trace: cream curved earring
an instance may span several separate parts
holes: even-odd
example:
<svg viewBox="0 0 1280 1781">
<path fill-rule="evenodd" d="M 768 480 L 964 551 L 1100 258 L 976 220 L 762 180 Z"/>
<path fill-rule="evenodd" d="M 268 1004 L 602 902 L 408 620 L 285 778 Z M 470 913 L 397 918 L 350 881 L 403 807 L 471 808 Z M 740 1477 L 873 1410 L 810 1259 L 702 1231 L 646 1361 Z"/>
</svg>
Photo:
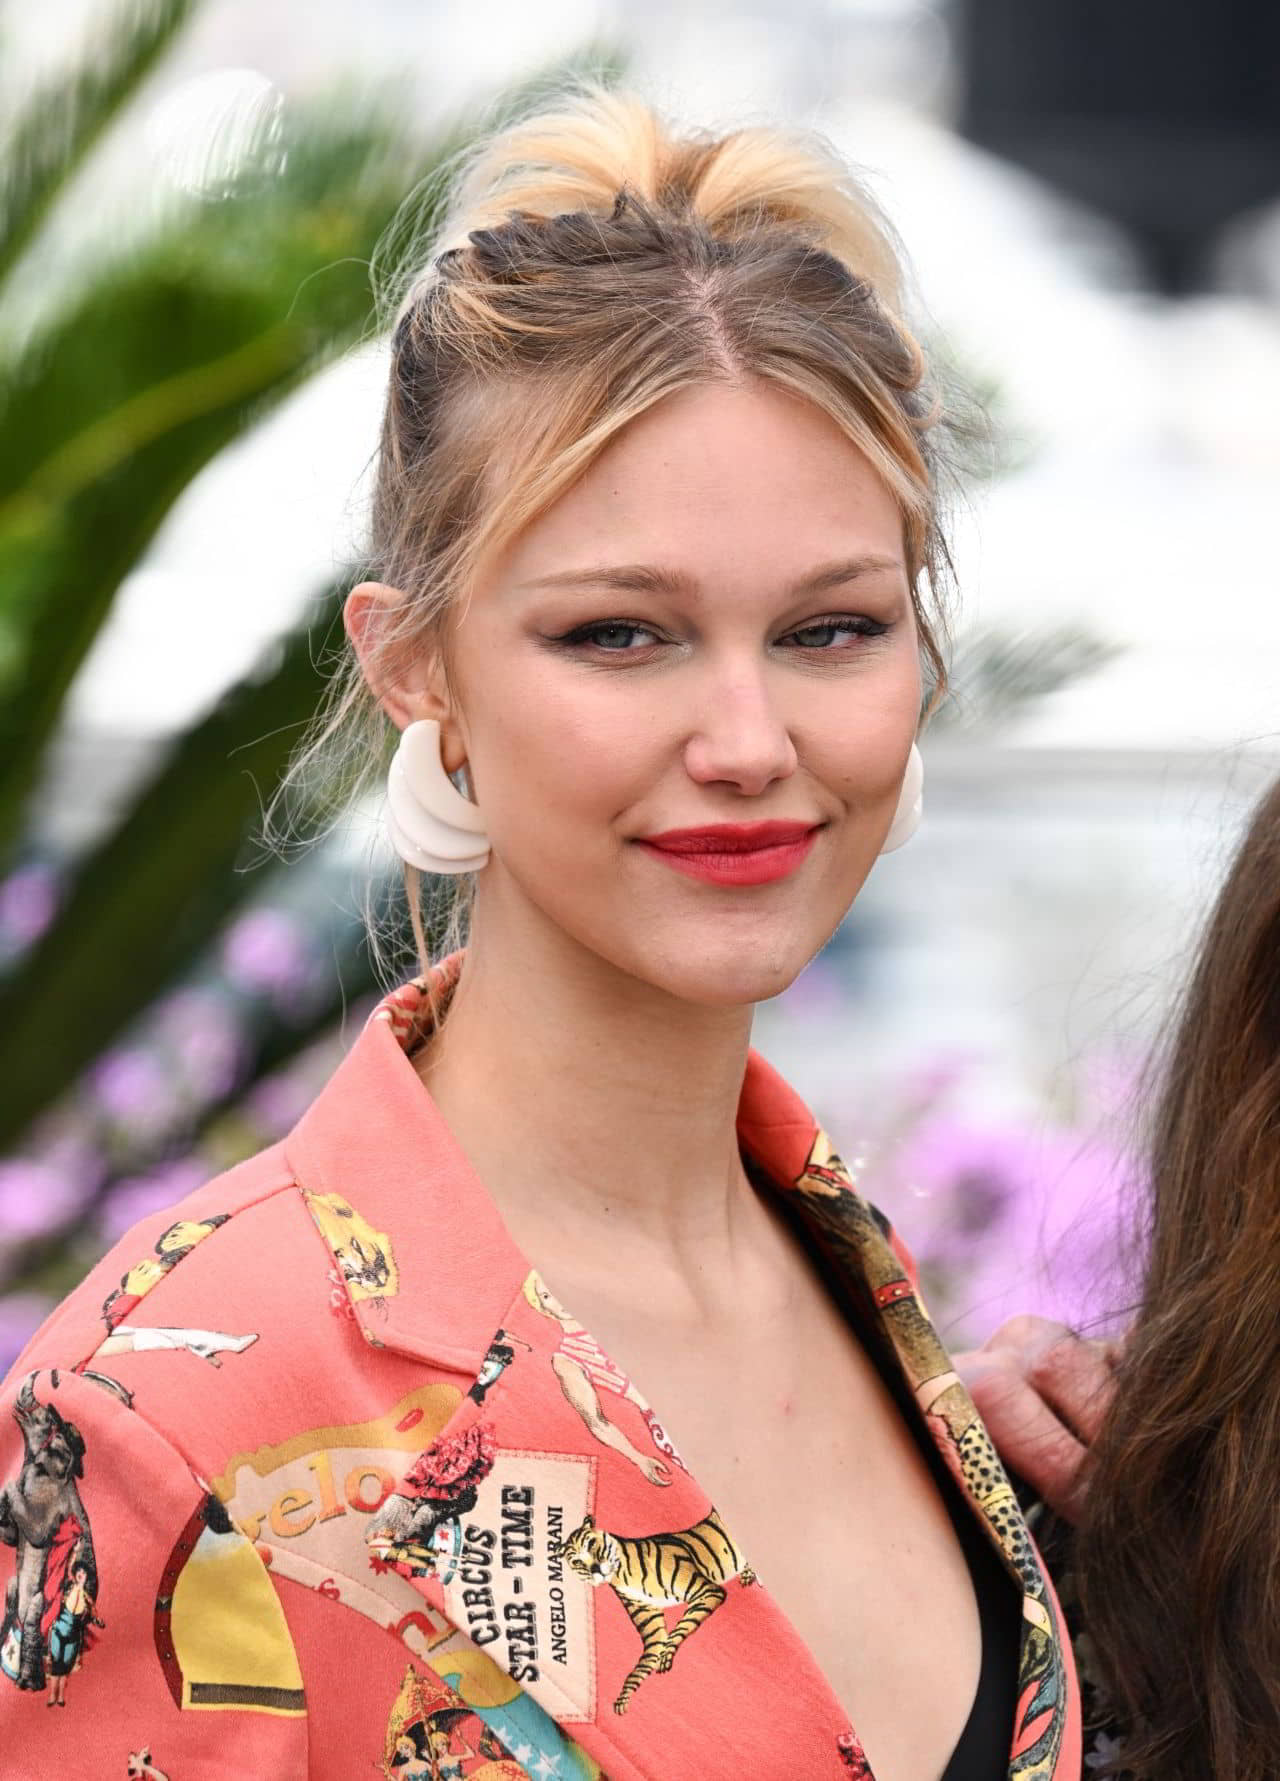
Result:
<svg viewBox="0 0 1280 1781">
<path fill-rule="evenodd" d="M 879 853 L 886 854 L 902 846 L 916 831 L 922 815 L 923 763 L 917 745 L 912 743 L 895 815 Z"/>
<path fill-rule="evenodd" d="M 436 719 L 415 719 L 402 732 L 388 773 L 387 827 L 393 846 L 402 859 L 422 871 L 438 874 L 456 874 L 481 869 L 489 858 L 489 844 L 479 808 L 459 792 L 445 771 L 440 750 L 440 725 Z"/>
</svg>

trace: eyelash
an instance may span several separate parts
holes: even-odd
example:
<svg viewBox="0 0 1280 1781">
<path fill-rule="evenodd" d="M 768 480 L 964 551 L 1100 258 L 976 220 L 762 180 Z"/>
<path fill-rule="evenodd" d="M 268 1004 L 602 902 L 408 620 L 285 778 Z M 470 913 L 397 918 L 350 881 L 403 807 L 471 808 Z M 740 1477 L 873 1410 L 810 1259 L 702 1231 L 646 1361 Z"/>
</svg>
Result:
<svg viewBox="0 0 1280 1781">
<path fill-rule="evenodd" d="M 613 619 L 592 622 L 578 626 L 552 640 L 565 648 L 594 647 L 602 654 L 622 656 L 641 653 L 640 649 L 612 648 L 595 642 L 595 633 L 607 631 L 647 632 L 656 637 L 652 627 L 636 621 Z M 890 628 L 888 624 L 868 617 L 848 614 L 831 614 L 810 621 L 793 629 L 787 636 L 798 636 L 806 632 L 823 631 L 851 631 L 861 639 L 872 639 L 884 635 Z M 811 649 L 801 646 L 803 652 L 815 654 L 835 653 L 835 649 L 819 646 Z"/>
</svg>

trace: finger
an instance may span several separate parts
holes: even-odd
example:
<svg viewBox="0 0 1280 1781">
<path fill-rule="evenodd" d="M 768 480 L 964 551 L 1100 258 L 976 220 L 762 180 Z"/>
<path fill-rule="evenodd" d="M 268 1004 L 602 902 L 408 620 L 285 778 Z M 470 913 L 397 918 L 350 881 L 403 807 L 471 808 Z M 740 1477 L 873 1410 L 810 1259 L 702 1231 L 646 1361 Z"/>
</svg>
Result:
<svg viewBox="0 0 1280 1781">
<path fill-rule="evenodd" d="M 1020 1313 L 1006 1319 L 990 1336 L 982 1346 L 987 1351 L 1009 1350 L 1021 1356 L 1037 1353 L 1058 1341 L 1076 1339 L 1074 1331 L 1065 1323 L 1033 1313 Z"/>
<path fill-rule="evenodd" d="M 1054 1510 L 1073 1524 L 1079 1519 L 1084 1497 L 1084 1468 L 1088 1450 L 1016 1367 L 987 1354 L 959 1357 L 956 1362 L 1002 1460 L 1034 1489 Z"/>
<path fill-rule="evenodd" d="M 1061 1421 L 1087 1446 L 1098 1439 L 1116 1388 L 1115 1368 L 1104 1343 L 1080 1339 L 1069 1333 L 1043 1347 L 1030 1358 L 1026 1381 L 1042 1396 Z"/>
<path fill-rule="evenodd" d="M 1081 1338 L 1066 1324 L 1033 1314 L 1020 1314 L 1005 1321 L 984 1346 L 984 1352 L 1007 1357 L 1075 1433 L 1089 1445 L 1097 1438 L 1114 1393 L 1114 1374 L 1124 1354 L 1124 1339 L 1098 1340 Z"/>
</svg>

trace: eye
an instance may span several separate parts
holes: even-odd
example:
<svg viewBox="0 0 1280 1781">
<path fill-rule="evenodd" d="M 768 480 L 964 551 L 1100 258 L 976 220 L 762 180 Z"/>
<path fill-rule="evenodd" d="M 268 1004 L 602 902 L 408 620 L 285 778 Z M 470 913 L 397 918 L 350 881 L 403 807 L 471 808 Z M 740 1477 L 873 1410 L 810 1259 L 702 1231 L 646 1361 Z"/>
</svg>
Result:
<svg viewBox="0 0 1280 1781">
<path fill-rule="evenodd" d="M 890 627 L 885 623 L 862 615 L 838 614 L 817 619 L 787 634 L 788 638 L 806 650 L 827 650 L 847 644 L 850 638 L 861 639 L 876 637 L 885 634 Z"/>
<path fill-rule="evenodd" d="M 593 647 L 612 653 L 625 653 L 650 646 L 659 640 L 653 630 L 636 622 L 623 620 L 606 620 L 580 625 L 556 640 L 568 647 L 581 646 Z"/>
</svg>

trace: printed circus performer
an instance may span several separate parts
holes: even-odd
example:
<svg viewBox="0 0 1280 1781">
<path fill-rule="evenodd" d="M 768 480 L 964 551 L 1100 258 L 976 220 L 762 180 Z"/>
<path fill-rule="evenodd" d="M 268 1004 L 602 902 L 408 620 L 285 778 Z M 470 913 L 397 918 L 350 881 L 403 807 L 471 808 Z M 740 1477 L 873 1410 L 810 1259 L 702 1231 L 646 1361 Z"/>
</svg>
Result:
<svg viewBox="0 0 1280 1781">
<path fill-rule="evenodd" d="M 83 1554 L 83 1545 L 78 1545 L 70 1567 L 69 1580 L 64 1589 L 58 1611 L 48 1630 L 50 1690 L 46 1705 L 65 1707 L 66 1676 L 79 1665 L 82 1653 L 91 1637 L 90 1625 L 103 1629 L 105 1624 L 94 1612 L 94 1599 L 90 1591 L 91 1573 Z"/>
<path fill-rule="evenodd" d="M 133 1265 L 104 1302 L 102 1314 L 109 1332 L 128 1316 L 146 1294 L 200 1242 L 228 1220 L 229 1214 L 218 1214 L 199 1221 L 181 1220 L 168 1227 L 155 1242 L 153 1256 L 144 1257 Z"/>
<path fill-rule="evenodd" d="M 502 1761 L 502 1746 L 483 1727 L 479 1749 L 464 1738 L 462 1749 L 454 1749 L 452 1724 L 460 1722 L 464 1725 L 477 1720 L 474 1711 L 467 1709 L 440 1709 L 427 1721 L 408 1725 L 398 1740 L 388 1768 L 397 1781 L 462 1781 L 477 1757 L 488 1763 Z"/>
<path fill-rule="evenodd" d="M 460 1519 L 475 1509 L 479 1487 L 492 1468 L 496 1451 L 491 1424 L 478 1422 L 455 1435 L 442 1437 L 420 1455 L 401 1481 L 398 1490 L 387 1498 L 366 1537 L 374 1571 L 393 1569 L 408 1577 L 434 1571 L 445 1584 L 451 1579 L 462 1544 Z"/>
<path fill-rule="evenodd" d="M 418 1722 L 405 1729 L 397 1739 L 394 1751 L 387 1761 L 387 1771 L 401 1781 L 434 1781 L 438 1770 L 428 1739 L 426 1727 Z"/>
<path fill-rule="evenodd" d="M 437 1681 L 409 1667 L 388 1721 L 381 1772 L 390 1781 L 462 1781 L 465 1776 L 479 1781 L 515 1781 L 527 1773 L 508 1757 L 499 1739 L 471 1707 L 451 1703 L 449 1692 Z"/>
<path fill-rule="evenodd" d="M 516 1346 L 531 1353 L 531 1345 L 512 1335 L 504 1329 L 499 1329 L 490 1344 L 476 1379 L 467 1394 L 472 1401 L 483 1405 L 486 1394 L 498 1381 L 507 1367 L 514 1361 Z"/>
<path fill-rule="evenodd" d="M 564 1309 L 534 1269 L 524 1283 L 524 1297 L 536 1309 L 559 1324 L 562 1334 L 551 1364 L 567 1400 L 594 1438 L 632 1463 L 655 1485 L 669 1485 L 672 1481 L 666 1462 L 636 1449 L 621 1430 L 605 1416 L 599 1394 L 601 1390 L 624 1399 L 640 1410 L 656 1448 L 684 1470 L 678 1454 L 641 1394 L 582 1325 Z"/>
</svg>

